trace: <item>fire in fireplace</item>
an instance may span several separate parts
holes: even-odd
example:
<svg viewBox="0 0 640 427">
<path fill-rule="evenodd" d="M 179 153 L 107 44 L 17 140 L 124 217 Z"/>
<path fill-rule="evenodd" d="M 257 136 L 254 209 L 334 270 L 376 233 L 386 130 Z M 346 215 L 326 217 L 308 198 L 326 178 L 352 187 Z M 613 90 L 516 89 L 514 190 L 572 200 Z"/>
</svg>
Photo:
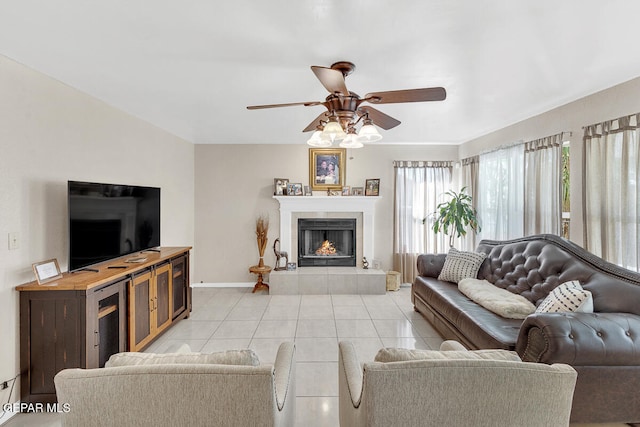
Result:
<svg viewBox="0 0 640 427">
<path fill-rule="evenodd" d="M 298 263 L 299 267 L 312 266 L 356 266 L 356 249 L 355 245 L 356 219 L 330 218 L 316 219 L 300 218 L 298 222 Z"/>
<path fill-rule="evenodd" d="M 327 240 L 325 240 L 315 252 L 316 255 L 334 255 L 338 252 L 337 251 L 334 244 L 331 242 Z"/>
</svg>

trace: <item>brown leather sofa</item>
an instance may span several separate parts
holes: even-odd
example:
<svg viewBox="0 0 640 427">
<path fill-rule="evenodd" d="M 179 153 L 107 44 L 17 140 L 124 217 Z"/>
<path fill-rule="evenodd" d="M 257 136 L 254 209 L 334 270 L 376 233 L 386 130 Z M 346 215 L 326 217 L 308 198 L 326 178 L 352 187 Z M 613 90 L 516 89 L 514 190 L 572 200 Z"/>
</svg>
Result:
<svg viewBox="0 0 640 427">
<path fill-rule="evenodd" d="M 478 279 L 485 279 L 497 286 L 521 295 L 537 305 L 558 285 L 570 280 L 579 280 L 583 287 L 592 293 L 595 313 L 534 313 L 523 320 L 507 319 L 499 316 L 474 303 L 459 291 L 455 283 L 437 280 L 447 254 L 424 254 L 419 257 L 417 264 L 419 275 L 412 285 L 412 300 L 416 311 L 420 312 L 446 339 L 456 339 L 470 349 L 498 348 L 517 351 L 522 360 L 549 364 L 564 363 L 573 366 L 578 373 L 570 421 L 591 423 L 610 422 L 640 423 L 640 274 L 619 267 L 603 260 L 571 242 L 553 235 L 536 235 L 508 241 L 481 241 L 476 251 L 488 254 L 478 273 Z"/>
</svg>

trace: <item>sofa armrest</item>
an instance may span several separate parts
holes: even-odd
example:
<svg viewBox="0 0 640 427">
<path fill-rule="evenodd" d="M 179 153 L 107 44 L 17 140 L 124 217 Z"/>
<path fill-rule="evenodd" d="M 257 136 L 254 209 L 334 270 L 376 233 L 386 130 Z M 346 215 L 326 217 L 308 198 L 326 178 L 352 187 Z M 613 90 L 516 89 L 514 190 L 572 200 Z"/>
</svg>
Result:
<svg viewBox="0 0 640 427">
<path fill-rule="evenodd" d="M 417 266 L 418 272 L 420 276 L 424 276 L 437 278 L 440 274 L 444 265 L 446 257 L 446 254 L 422 254 L 418 256 L 417 262 Z"/>
<path fill-rule="evenodd" d="M 522 324 L 515 349 L 523 361 L 538 362 L 549 364 L 556 363 L 563 363 L 575 366 L 627 366 L 640 365 L 640 316 L 626 313 L 536 313 L 527 317 Z"/>
<path fill-rule="evenodd" d="M 296 365 L 295 356 L 295 345 L 291 342 L 282 342 L 279 347 L 274 364 L 274 378 L 276 399 L 278 410 L 282 411 L 288 398 L 294 401 L 296 397 L 295 388 L 295 369 Z"/>
</svg>

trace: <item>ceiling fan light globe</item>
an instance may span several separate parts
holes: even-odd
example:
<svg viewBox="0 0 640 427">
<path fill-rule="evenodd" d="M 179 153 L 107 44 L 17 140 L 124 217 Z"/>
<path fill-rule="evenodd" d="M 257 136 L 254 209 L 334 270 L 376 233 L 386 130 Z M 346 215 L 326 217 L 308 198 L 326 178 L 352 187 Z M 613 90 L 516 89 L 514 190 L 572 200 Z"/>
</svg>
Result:
<svg viewBox="0 0 640 427">
<path fill-rule="evenodd" d="M 332 144 L 330 140 L 328 139 L 323 139 L 322 136 L 322 131 L 315 131 L 311 137 L 307 142 L 308 145 L 315 147 L 330 147 Z"/>
<path fill-rule="evenodd" d="M 362 143 L 358 141 L 357 137 L 353 137 L 349 135 L 338 145 L 343 148 L 362 148 L 363 144 Z"/>
<path fill-rule="evenodd" d="M 373 142 L 381 140 L 382 136 L 373 125 L 367 124 L 363 125 L 358 134 L 358 142 Z"/>
<path fill-rule="evenodd" d="M 329 138 L 332 142 L 337 141 L 341 141 L 347 136 L 340 124 L 334 121 L 330 121 L 324 126 L 323 135 Z"/>
</svg>

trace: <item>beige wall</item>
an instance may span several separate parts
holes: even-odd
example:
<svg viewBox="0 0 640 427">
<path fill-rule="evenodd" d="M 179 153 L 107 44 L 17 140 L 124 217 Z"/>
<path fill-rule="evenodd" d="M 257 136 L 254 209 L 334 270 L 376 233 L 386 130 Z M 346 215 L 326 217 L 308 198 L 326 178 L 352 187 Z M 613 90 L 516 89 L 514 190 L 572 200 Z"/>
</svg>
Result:
<svg viewBox="0 0 640 427">
<path fill-rule="evenodd" d="M 584 126 L 640 112 L 640 77 L 630 81 L 583 98 L 487 135 L 470 141 L 460 146 L 459 154 L 461 159 L 472 156 L 481 152 L 518 141 L 528 141 L 565 131 L 573 133 L 570 139 L 571 145 L 571 170 L 570 174 L 571 186 L 571 218 L 570 239 L 581 246 L 583 242 L 582 177 L 582 157 L 583 153 L 582 140 Z"/>
<path fill-rule="evenodd" d="M 156 186 L 162 189 L 162 226 L 161 244 L 166 245 L 193 245 L 194 174 L 193 145 L 4 57 L 0 56 L 0 356 L 0 382 L 14 377 L 19 372 L 18 293 L 14 289 L 16 285 L 33 280 L 32 263 L 56 257 L 65 271 L 68 258 L 66 194 L 67 180 L 82 180 Z M 20 234 L 20 249 L 8 251 L 8 235 L 12 231 Z M 0 391 L 0 401 L 7 402 L 9 390 Z M 17 386 L 12 395 L 13 402 L 20 396 Z"/>
<path fill-rule="evenodd" d="M 273 178 L 287 178 L 292 182 L 301 182 L 304 186 L 309 184 L 309 148 L 301 135 L 301 143 L 297 145 L 197 145 L 195 150 L 196 196 L 195 220 L 196 228 L 196 248 L 194 282 L 217 283 L 248 283 L 256 279 L 246 270 L 259 261 L 255 236 L 255 218 L 261 214 L 268 214 L 270 219 L 269 240 L 265 254 L 265 262 L 272 266 L 276 260 L 271 246 L 279 234 L 279 205 L 273 198 Z M 382 269 L 390 269 L 392 264 L 393 212 L 393 191 L 394 181 L 393 160 L 455 160 L 457 155 L 458 146 L 401 146 L 372 144 L 364 148 L 347 150 L 346 184 L 352 186 L 364 186 L 366 178 L 381 178 L 380 197 L 376 207 L 375 259 L 381 260 Z"/>
</svg>

